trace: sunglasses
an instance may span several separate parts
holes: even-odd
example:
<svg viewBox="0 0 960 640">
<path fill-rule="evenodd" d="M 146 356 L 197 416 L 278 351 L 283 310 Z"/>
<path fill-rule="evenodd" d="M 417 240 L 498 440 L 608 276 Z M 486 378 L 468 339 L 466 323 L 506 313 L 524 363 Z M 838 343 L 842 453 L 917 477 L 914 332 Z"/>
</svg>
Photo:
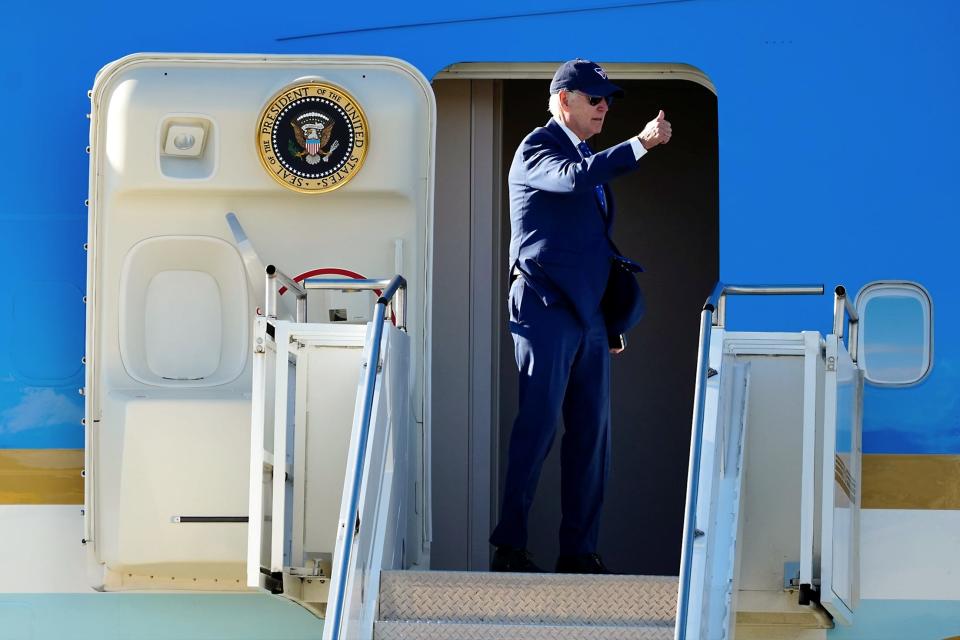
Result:
<svg viewBox="0 0 960 640">
<path fill-rule="evenodd" d="M 590 106 L 595 107 L 600 104 L 600 102 L 605 100 L 608 107 L 612 107 L 613 101 L 613 96 L 605 96 L 607 97 L 589 95 L 579 91 L 574 91 L 572 92 L 583 96 L 586 98 Z"/>
</svg>

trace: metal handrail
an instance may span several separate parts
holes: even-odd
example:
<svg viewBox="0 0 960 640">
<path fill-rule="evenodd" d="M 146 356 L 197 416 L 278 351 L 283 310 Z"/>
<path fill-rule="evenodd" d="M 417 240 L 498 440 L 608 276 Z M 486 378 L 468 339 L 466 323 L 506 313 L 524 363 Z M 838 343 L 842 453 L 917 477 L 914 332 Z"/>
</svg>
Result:
<svg viewBox="0 0 960 640">
<path fill-rule="evenodd" d="M 278 280 L 286 287 L 294 292 L 296 296 L 296 322 L 306 322 L 307 316 L 307 293 L 303 286 L 271 264 L 266 267 L 266 284 L 265 317 L 277 319 L 278 291 L 276 284 Z"/>
<path fill-rule="evenodd" d="M 686 627 L 690 595 L 690 578 L 692 570 L 693 544 L 695 539 L 706 534 L 695 523 L 699 489 L 698 485 L 703 435 L 706 385 L 709 369 L 709 360 L 712 326 L 723 328 L 725 324 L 725 303 L 727 295 L 824 295 L 824 285 L 726 285 L 719 281 L 702 308 L 695 388 L 695 399 L 691 435 L 690 458 L 688 469 L 686 505 L 679 580 L 675 640 L 686 640 Z"/>
<path fill-rule="evenodd" d="M 393 281 L 389 279 L 365 279 L 343 278 L 310 277 L 304 280 L 303 284 L 306 289 L 311 290 L 316 289 L 329 290 L 352 291 L 370 290 L 379 291 L 389 286 Z"/>
<path fill-rule="evenodd" d="M 726 306 L 726 296 L 731 295 L 823 295 L 825 290 L 823 284 L 815 285 L 806 284 L 796 285 L 728 285 L 718 282 L 707 302 L 717 311 L 713 325 L 721 328 L 725 326 Z"/>
<path fill-rule="evenodd" d="M 307 290 L 319 289 L 324 290 L 356 291 L 371 290 L 378 292 L 384 290 L 379 299 L 386 297 L 393 310 L 397 327 L 402 330 L 406 330 L 406 285 L 404 280 L 402 286 L 396 285 L 397 279 L 377 279 L 328 278 L 315 277 L 304 279 L 303 284 Z M 391 286 L 395 287 L 391 291 Z M 395 301 L 391 300 L 395 297 Z"/>
<path fill-rule="evenodd" d="M 336 290 L 350 292 L 367 290 L 376 292 L 382 300 L 386 293 L 381 295 L 381 290 L 389 291 L 387 301 L 393 311 L 397 328 L 406 331 L 406 281 L 399 276 L 392 279 L 368 279 L 312 277 L 298 282 L 280 270 L 274 265 L 267 265 L 266 270 L 266 290 L 265 317 L 277 319 L 278 307 L 278 282 L 296 295 L 296 322 L 307 322 L 307 290 Z M 401 278 L 402 284 L 397 284 L 397 277 Z"/>
<path fill-rule="evenodd" d="M 332 625 L 331 638 L 338 640 L 342 627 L 343 603 L 347 580 L 347 574 L 354 538 L 360 524 L 358 511 L 360 487 L 362 480 L 372 413 L 377 374 L 379 369 L 380 346 L 387 307 L 396 294 L 406 289 L 406 281 L 402 276 L 398 275 L 388 282 L 385 289 L 376 302 L 369 354 L 364 365 L 366 369 L 363 385 L 363 403 L 361 409 L 357 451 L 354 461 L 354 474 L 349 489 L 349 507 L 347 511 L 347 518 L 339 523 L 339 534 L 345 536 L 340 556 L 334 559 L 335 565 L 332 570 L 334 582 L 338 587 L 328 602 L 328 614 L 326 623 Z"/>
<path fill-rule="evenodd" d="M 834 317 L 833 332 L 841 341 L 844 336 L 844 314 L 848 317 L 847 327 L 849 331 L 848 338 L 848 351 L 852 361 L 857 364 L 858 358 L 859 317 L 856 309 L 847 296 L 845 286 L 839 285 L 835 288 L 834 309 Z"/>
</svg>

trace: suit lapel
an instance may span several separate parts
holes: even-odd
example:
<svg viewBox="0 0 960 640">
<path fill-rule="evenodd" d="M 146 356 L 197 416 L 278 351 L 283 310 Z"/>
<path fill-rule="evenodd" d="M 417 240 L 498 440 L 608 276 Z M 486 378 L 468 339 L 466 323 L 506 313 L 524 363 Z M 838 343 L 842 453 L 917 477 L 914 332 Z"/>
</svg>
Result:
<svg viewBox="0 0 960 640">
<path fill-rule="evenodd" d="M 548 122 L 544 128 L 552 134 L 561 144 L 566 151 L 569 158 L 577 160 L 582 159 L 580 152 L 572 142 L 569 137 L 553 117 Z"/>
<path fill-rule="evenodd" d="M 554 118 L 550 118 L 544 128 L 558 140 L 566 151 L 568 156 L 572 160 L 579 161 L 583 158 L 580 152 L 566 133 L 559 125 Z M 611 231 L 614 214 L 613 198 L 612 191 L 607 184 L 603 184 L 604 193 L 607 209 L 605 216 L 598 205 L 596 209 L 604 222 L 608 237 Z"/>
</svg>

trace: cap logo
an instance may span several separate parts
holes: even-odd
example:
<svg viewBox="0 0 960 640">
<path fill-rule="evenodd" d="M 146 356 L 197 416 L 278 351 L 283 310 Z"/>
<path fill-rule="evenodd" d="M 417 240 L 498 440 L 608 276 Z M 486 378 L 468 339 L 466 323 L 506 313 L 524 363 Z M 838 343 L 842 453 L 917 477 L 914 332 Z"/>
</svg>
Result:
<svg viewBox="0 0 960 640">
<path fill-rule="evenodd" d="M 600 67 L 595 67 L 594 70 L 597 74 L 605 80 L 609 79 L 608 78 L 607 75 L 604 70 Z"/>
<path fill-rule="evenodd" d="M 285 187 L 303 193 L 320 193 L 330 191 L 345 184 L 356 175 L 362 165 L 367 149 L 368 135 L 366 118 L 358 103 L 343 89 L 330 84 L 311 82 L 289 87 L 276 95 L 262 110 L 257 131 L 257 149 L 262 164 L 274 179 Z"/>
</svg>

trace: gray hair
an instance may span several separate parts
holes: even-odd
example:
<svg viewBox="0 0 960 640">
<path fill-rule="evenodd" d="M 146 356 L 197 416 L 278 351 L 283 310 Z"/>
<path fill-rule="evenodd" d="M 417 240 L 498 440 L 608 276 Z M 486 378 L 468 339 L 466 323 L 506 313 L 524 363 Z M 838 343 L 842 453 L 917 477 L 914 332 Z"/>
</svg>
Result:
<svg viewBox="0 0 960 640">
<path fill-rule="evenodd" d="M 554 116 L 558 118 L 560 117 L 561 110 L 560 97 L 560 91 L 566 92 L 568 96 L 568 102 L 570 99 L 570 95 L 579 94 L 580 92 L 576 90 L 564 89 L 560 89 L 558 92 L 550 94 L 548 105 L 548 111 Z"/>
<path fill-rule="evenodd" d="M 550 94 L 548 104 L 548 111 L 555 117 L 559 118 L 561 109 L 560 108 L 560 96 L 559 92 Z"/>
</svg>

